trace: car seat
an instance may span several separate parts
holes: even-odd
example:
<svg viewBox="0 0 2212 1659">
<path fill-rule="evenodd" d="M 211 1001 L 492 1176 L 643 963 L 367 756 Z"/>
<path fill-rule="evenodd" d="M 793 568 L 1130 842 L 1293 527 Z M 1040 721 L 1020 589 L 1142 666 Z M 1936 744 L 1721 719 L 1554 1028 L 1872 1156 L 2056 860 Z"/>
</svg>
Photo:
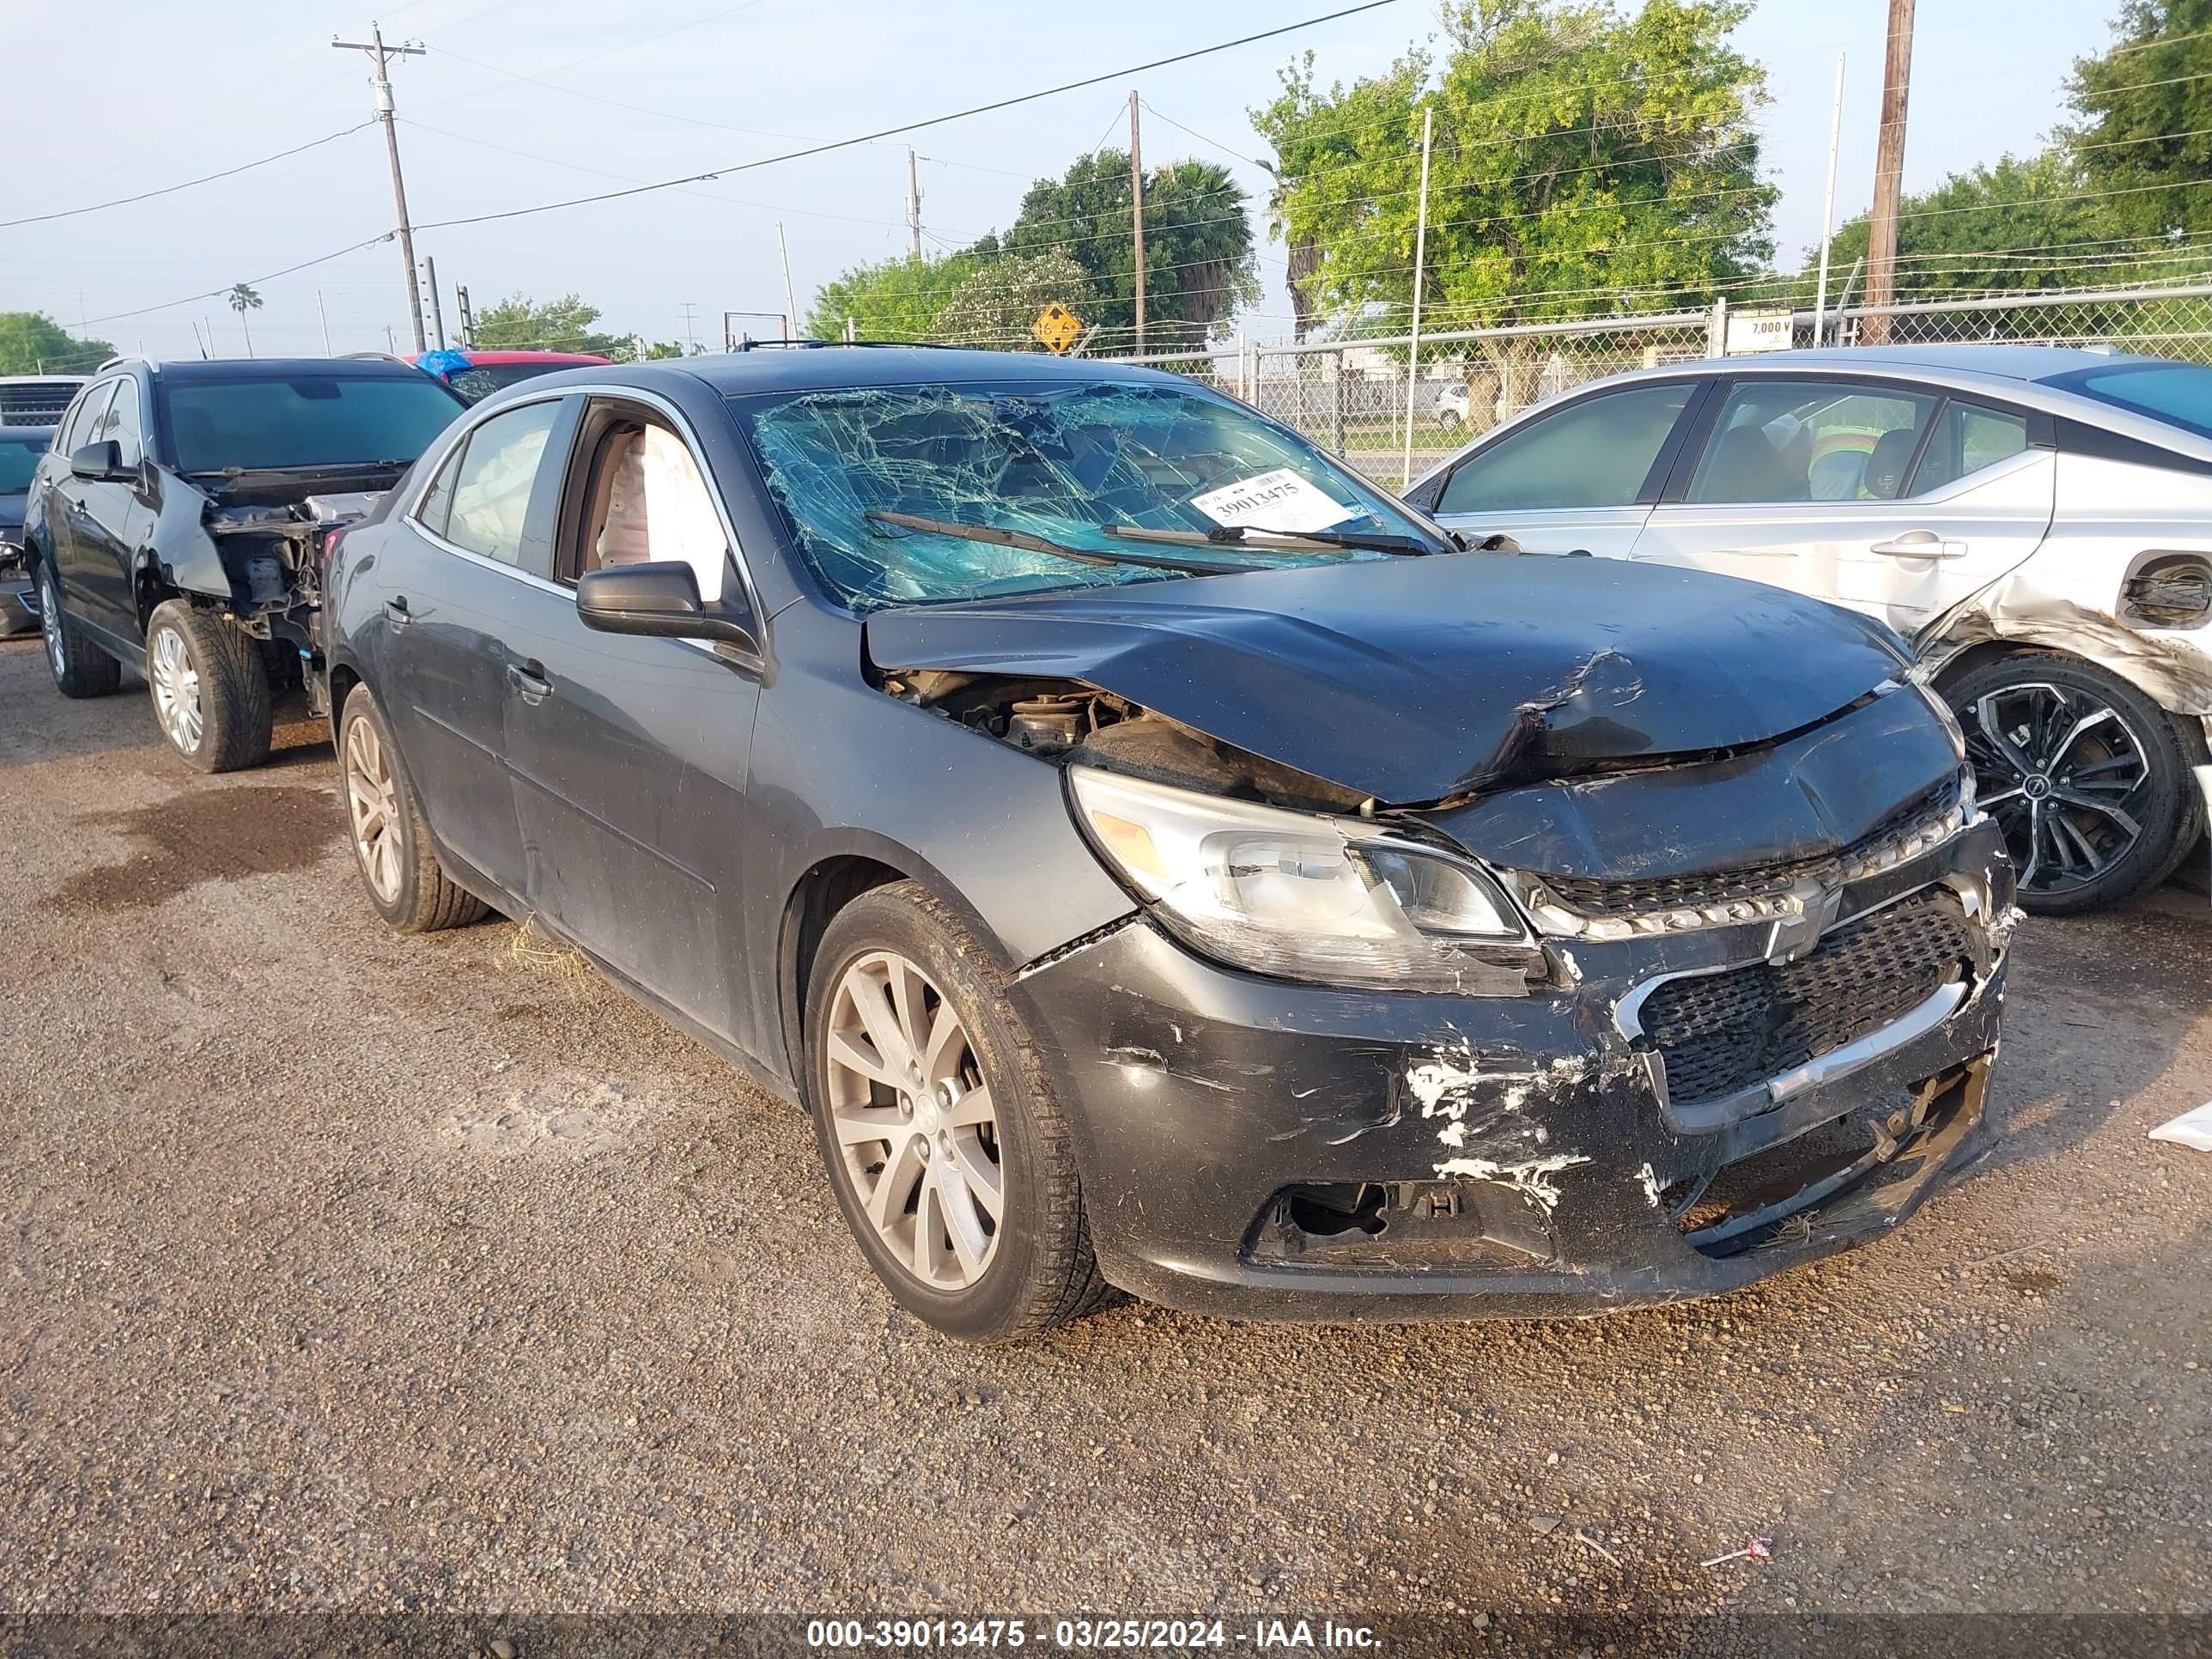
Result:
<svg viewBox="0 0 2212 1659">
<path fill-rule="evenodd" d="M 1876 442 L 1868 459 L 1862 486 L 1863 499 L 1897 499 L 1904 488 L 1905 469 L 1910 465 L 1919 435 L 1916 429 L 1908 426 L 1883 433 Z"/>
</svg>

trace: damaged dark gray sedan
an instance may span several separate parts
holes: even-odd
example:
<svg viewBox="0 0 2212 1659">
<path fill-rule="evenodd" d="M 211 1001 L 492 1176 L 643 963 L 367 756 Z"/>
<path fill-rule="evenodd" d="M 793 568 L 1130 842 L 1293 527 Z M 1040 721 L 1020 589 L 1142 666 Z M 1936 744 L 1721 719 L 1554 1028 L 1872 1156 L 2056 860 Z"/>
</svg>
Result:
<svg viewBox="0 0 2212 1659">
<path fill-rule="evenodd" d="M 1113 1285 L 1166 1304 L 1241 1316 L 1347 1319 L 1594 1312 L 1712 1292 L 1881 1233 L 1982 1152 L 2014 889 L 2001 835 L 1976 809 L 1959 731 L 1882 625 L 1770 586 L 1652 566 L 1471 550 L 1249 408 L 1182 380 L 1133 368 L 961 352 L 828 346 L 550 375 L 478 405 L 332 553 L 329 687 L 355 844 L 371 902 L 403 931 L 526 914 L 813 1119 L 831 1186 L 868 1262 L 907 1308 L 960 1338 L 1005 1340 L 1085 1312 Z"/>
</svg>

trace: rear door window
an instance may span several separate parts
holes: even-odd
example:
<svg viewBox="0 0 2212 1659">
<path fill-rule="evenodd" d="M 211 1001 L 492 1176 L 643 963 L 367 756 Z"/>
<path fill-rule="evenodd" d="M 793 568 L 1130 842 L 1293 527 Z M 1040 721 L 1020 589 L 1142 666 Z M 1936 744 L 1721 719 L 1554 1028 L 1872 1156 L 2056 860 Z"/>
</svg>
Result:
<svg viewBox="0 0 2212 1659">
<path fill-rule="evenodd" d="M 2028 424 L 2026 416 L 1954 400 L 1945 405 L 1911 482 L 1911 493 L 1916 496 L 1945 486 L 2026 451 L 2029 447 Z"/>
<path fill-rule="evenodd" d="M 562 407 L 559 399 L 549 399 L 501 412 L 474 430 L 451 474 L 451 494 L 442 534 L 453 544 L 484 557 L 519 567 L 529 508 L 550 435 Z"/>
<path fill-rule="evenodd" d="M 1470 457 L 1451 473 L 1438 499 L 1436 512 L 1447 514 L 1631 506 L 1635 503 L 1654 465 L 1696 386 L 1692 382 L 1675 382 L 1597 395 L 1536 419 Z"/>
<path fill-rule="evenodd" d="M 100 381 L 88 388 L 63 428 L 59 449 L 64 456 L 73 455 L 77 449 L 97 440 L 94 434 L 113 397 L 115 381 Z"/>
<path fill-rule="evenodd" d="M 1686 495 L 1690 502 L 1709 504 L 1831 503 L 1898 498 L 1938 400 L 1931 396 L 1847 380 L 1829 382 L 1755 379 L 1737 384 L 1724 404 Z"/>
</svg>

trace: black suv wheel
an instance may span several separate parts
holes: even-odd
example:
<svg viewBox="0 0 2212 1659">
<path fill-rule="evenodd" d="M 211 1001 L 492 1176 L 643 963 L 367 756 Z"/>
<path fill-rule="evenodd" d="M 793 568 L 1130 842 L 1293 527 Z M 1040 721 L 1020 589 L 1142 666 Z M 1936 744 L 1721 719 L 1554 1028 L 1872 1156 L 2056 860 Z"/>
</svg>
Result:
<svg viewBox="0 0 2212 1659">
<path fill-rule="evenodd" d="M 199 771 L 218 773 L 258 765 L 269 754 L 273 726 L 270 680 L 258 644 L 215 614 L 179 599 L 158 605 L 149 620 L 146 643 L 149 689 L 164 734 L 179 756 Z"/>
<path fill-rule="evenodd" d="M 52 568 L 43 562 L 38 566 L 37 584 L 41 631 L 51 672 L 58 690 L 67 698 L 85 698 L 109 695 L 119 689 L 122 665 L 102 650 L 66 615 Z"/>
</svg>

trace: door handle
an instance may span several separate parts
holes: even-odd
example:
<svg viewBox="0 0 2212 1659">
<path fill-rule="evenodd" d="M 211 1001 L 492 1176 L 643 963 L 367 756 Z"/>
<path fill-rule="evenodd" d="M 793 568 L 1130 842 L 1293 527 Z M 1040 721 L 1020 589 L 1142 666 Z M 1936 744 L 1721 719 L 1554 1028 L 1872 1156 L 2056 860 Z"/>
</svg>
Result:
<svg viewBox="0 0 2212 1659">
<path fill-rule="evenodd" d="M 525 703 L 533 707 L 541 703 L 552 694 L 553 685 L 545 676 L 542 664 L 533 659 L 519 662 L 510 662 L 506 668 L 507 678 L 514 686 Z"/>
<path fill-rule="evenodd" d="M 1967 550 L 1964 541 L 1945 539 L 1935 532 L 1924 530 L 1905 532 L 1893 539 L 1873 544 L 1869 550 L 1872 553 L 1891 556 L 1935 559 L 1948 559 L 1964 556 Z"/>
<path fill-rule="evenodd" d="M 383 604 L 383 612 L 388 626 L 396 631 L 405 629 L 412 619 L 408 602 L 404 595 L 396 595 Z"/>
</svg>

